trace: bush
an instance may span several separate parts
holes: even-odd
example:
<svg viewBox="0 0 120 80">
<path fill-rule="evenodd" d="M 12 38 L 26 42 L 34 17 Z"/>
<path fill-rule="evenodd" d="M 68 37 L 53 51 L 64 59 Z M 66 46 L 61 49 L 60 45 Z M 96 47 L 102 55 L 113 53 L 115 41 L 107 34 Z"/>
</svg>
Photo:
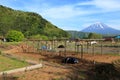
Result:
<svg viewBox="0 0 120 80">
<path fill-rule="evenodd" d="M 22 32 L 14 30 L 10 30 L 10 32 L 9 30 L 6 36 L 7 40 L 11 42 L 15 42 L 14 41 L 16 42 L 21 41 L 24 39 L 24 36 Z"/>
<path fill-rule="evenodd" d="M 31 39 L 37 39 L 48 40 L 48 37 L 44 35 L 36 34 L 38 35 L 34 35 L 29 38 Z"/>
<path fill-rule="evenodd" d="M 91 33 L 88 35 L 89 40 L 90 39 L 102 39 L 102 35 L 101 34 Z"/>
</svg>

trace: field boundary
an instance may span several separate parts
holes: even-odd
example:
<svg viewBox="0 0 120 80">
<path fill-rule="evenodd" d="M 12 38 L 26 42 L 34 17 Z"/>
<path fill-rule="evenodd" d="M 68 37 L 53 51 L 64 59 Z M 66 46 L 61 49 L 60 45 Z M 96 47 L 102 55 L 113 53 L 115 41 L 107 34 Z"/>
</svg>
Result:
<svg viewBox="0 0 120 80">
<path fill-rule="evenodd" d="M 36 69 L 43 67 L 42 63 L 36 62 L 38 61 L 29 60 L 25 60 L 21 58 L 15 56 L 7 53 L 4 53 L 0 54 L 1 55 L 12 59 L 16 59 L 17 60 L 26 62 L 30 64 L 32 66 L 28 66 L 21 68 L 14 69 L 0 72 L 0 76 L 7 74 L 10 74 L 20 72 L 28 71 Z"/>
<path fill-rule="evenodd" d="M 36 61 L 35 61 L 22 58 L 21 58 L 17 56 L 12 55 L 12 54 L 7 53 L 3 53 L 0 55 L 7 57 L 11 59 L 16 59 L 16 60 L 29 63 L 31 65 L 35 65 L 40 63 Z"/>
<path fill-rule="evenodd" d="M 14 73 L 27 71 L 40 68 L 42 67 L 42 64 L 37 64 L 35 65 L 29 66 L 21 68 L 11 70 L 0 72 L 0 76 L 6 74 L 10 74 Z"/>
</svg>

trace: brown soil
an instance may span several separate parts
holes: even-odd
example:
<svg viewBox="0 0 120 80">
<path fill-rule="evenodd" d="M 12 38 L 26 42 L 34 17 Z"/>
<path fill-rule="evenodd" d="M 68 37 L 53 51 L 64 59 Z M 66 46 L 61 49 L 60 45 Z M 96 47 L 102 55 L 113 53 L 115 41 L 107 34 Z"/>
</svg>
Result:
<svg viewBox="0 0 120 80">
<path fill-rule="evenodd" d="M 93 66 L 93 65 L 92 61 L 108 63 L 111 63 L 112 61 L 120 59 L 120 56 L 103 55 L 94 55 L 94 56 L 90 54 L 84 54 L 83 59 L 85 59 L 83 62 L 81 59 L 79 64 L 62 64 L 61 62 L 61 58 L 62 60 L 63 56 L 49 56 L 49 54 L 48 52 L 46 56 L 46 52 L 41 53 L 43 54 L 35 53 L 25 53 L 23 52 L 21 47 L 13 47 L 12 49 L 5 51 L 4 52 L 4 53 L 8 53 L 14 55 L 16 55 L 18 57 L 24 57 L 25 59 L 29 59 L 41 62 L 43 63 L 43 67 L 42 68 L 30 71 L 23 72 L 15 74 L 11 74 L 12 76 L 15 75 L 13 76 L 18 76 L 16 80 L 90 80 L 86 77 L 90 74 L 87 72 L 89 68 Z M 80 59 L 80 54 L 77 54 L 77 55 L 74 53 L 68 56 L 74 56 Z M 77 75 L 80 74 L 82 75 Z"/>
</svg>

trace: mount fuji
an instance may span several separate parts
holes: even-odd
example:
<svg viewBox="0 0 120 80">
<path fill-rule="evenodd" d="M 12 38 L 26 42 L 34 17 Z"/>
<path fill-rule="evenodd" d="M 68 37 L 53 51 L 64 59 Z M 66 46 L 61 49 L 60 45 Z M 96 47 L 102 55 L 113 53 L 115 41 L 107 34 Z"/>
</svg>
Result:
<svg viewBox="0 0 120 80">
<path fill-rule="evenodd" d="M 103 23 L 99 22 L 98 22 L 94 24 L 93 24 L 82 30 L 82 32 L 89 32 L 96 33 L 104 35 L 108 34 L 106 35 L 120 35 L 120 30 L 115 29 L 110 27 Z"/>
</svg>

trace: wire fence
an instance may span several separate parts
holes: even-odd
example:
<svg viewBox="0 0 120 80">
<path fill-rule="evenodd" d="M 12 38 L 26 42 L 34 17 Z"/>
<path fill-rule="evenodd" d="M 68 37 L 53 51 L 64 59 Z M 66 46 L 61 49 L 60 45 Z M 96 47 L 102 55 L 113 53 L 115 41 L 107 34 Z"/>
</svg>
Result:
<svg viewBox="0 0 120 80">
<path fill-rule="evenodd" d="M 95 41 L 97 42 L 94 44 L 89 43 L 93 41 L 85 41 L 87 40 L 81 41 L 71 41 L 64 39 L 66 40 L 30 40 L 25 42 L 27 46 L 26 45 L 26 50 L 22 50 L 28 52 L 30 52 L 41 53 L 46 51 L 46 53 L 48 52 L 52 52 L 54 55 L 54 51 L 55 53 L 58 52 L 63 52 L 67 54 L 71 53 L 69 52 L 78 53 L 83 53 L 94 54 L 92 55 L 97 54 L 102 54 L 100 55 L 107 54 L 120 55 L 120 42 L 113 42 L 115 43 L 111 42 L 104 42 L 103 40 L 99 41 Z M 65 46 L 63 48 L 59 48 L 60 44 L 61 45 Z"/>
</svg>

